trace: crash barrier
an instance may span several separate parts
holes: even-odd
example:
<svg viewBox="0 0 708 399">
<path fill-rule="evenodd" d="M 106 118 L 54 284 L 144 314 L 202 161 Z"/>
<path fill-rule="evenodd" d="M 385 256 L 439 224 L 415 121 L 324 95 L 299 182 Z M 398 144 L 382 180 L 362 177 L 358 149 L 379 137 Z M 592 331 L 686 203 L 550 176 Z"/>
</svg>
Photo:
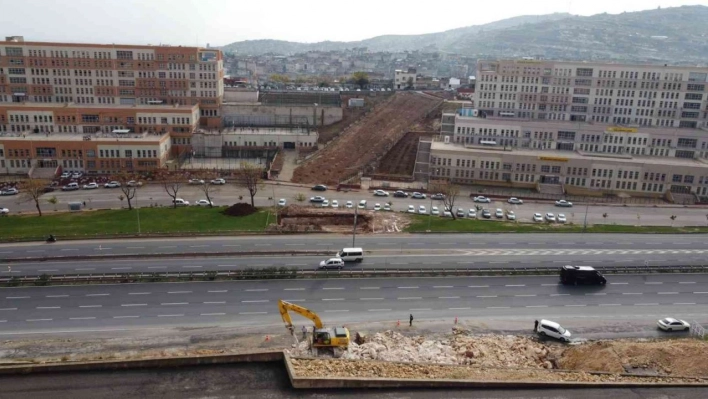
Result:
<svg viewBox="0 0 708 399">
<path fill-rule="evenodd" d="M 43 275 L 0 277 L 0 286 L 38 285 L 85 284 L 191 281 L 239 280 L 298 279 L 352 278 L 468 276 L 529 276 L 558 275 L 559 267 L 499 268 L 448 268 L 404 269 L 313 270 L 300 269 L 284 267 L 266 267 L 264 268 L 248 268 L 232 270 L 185 272 L 108 273 Z M 594 267 L 604 274 L 660 274 L 675 273 L 679 274 L 708 272 L 708 265 L 677 265 L 673 266 L 620 266 Z"/>
</svg>

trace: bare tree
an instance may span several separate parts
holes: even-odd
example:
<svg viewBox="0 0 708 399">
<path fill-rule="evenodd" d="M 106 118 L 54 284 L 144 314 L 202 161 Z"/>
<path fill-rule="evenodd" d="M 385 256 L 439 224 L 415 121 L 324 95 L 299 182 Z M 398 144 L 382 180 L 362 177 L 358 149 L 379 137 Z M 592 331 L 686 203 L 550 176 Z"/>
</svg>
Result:
<svg viewBox="0 0 708 399">
<path fill-rule="evenodd" d="M 246 162 L 241 162 L 239 171 L 239 175 L 237 184 L 242 187 L 246 188 L 249 192 L 251 200 L 251 205 L 255 208 L 254 198 L 259 189 L 263 186 L 263 168 L 252 163 Z"/>
<path fill-rule="evenodd" d="M 112 176 L 112 180 L 118 181 L 120 184 L 120 189 L 124 197 L 127 201 L 129 210 L 133 209 L 132 205 L 132 201 L 135 197 L 137 193 L 137 189 L 142 183 L 139 176 L 131 173 L 124 172 L 117 175 Z"/>
<path fill-rule="evenodd" d="M 177 208 L 176 200 L 178 197 L 178 193 L 184 183 L 181 176 L 171 176 L 165 173 L 159 176 L 159 181 L 165 191 L 173 200 L 173 208 Z"/>
<path fill-rule="evenodd" d="M 456 200 L 460 193 L 460 189 L 459 186 L 453 184 L 448 181 L 439 181 L 431 185 L 432 192 L 442 194 L 443 196 L 442 200 L 444 209 L 443 208 L 443 212 L 448 209 L 451 214 L 453 219 L 457 218 L 454 208 Z"/>
<path fill-rule="evenodd" d="M 40 217 L 42 216 L 42 211 L 40 205 L 40 198 L 45 192 L 45 187 L 47 186 L 48 182 L 44 180 L 30 178 L 20 184 L 20 198 L 18 203 L 23 202 L 34 202 L 36 208 Z"/>
<path fill-rule="evenodd" d="M 212 195 L 219 191 L 220 184 L 211 184 L 212 180 L 220 179 L 217 173 L 206 172 L 196 177 L 204 182 L 199 184 L 199 189 L 201 190 L 209 204 L 209 208 L 213 207 L 212 200 Z"/>
</svg>

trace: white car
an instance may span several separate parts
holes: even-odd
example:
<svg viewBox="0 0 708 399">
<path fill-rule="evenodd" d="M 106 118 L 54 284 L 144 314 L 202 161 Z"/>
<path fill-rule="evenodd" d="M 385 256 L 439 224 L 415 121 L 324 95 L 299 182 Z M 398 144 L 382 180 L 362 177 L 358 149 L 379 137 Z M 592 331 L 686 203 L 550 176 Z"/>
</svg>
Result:
<svg viewBox="0 0 708 399">
<path fill-rule="evenodd" d="M 439 215 L 440 213 L 440 212 L 437 206 L 433 206 L 431 209 L 431 214 L 434 215 Z"/>
<path fill-rule="evenodd" d="M 19 193 L 19 191 L 15 188 L 7 188 L 9 189 L 2 190 L 0 193 L 0 195 L 15 195 Z"/>
<path fill-rule="evenodd" d="M 507 202 L 511 204 L 515 204 L 519 205 L 523 204 L 523 201 L 515 197 L 510 197 Z"/>
<path fill-rule="evenodd" d="M 559 213 L 556 218 L 557 222 L 560 223 L 566 223 L 567 221 L 567 219 L 565 215 L 561 213 Z"/>
<path fill-rule="evenodd" d="M 95 189 L 99 188 L 99 185 L 97 183 L 93 182 L 92 182 L 85 185 L 83 185 L 83 189 L 87 189 L 85 190 L 91 189 Z"/>
<path fill-rule="evenodd" d="M 120 182 L 114 181 L 110 181 L 112 182 L 105 183 L 104 186 L 106 188 L 117 188 L 121 186 Z"/>
<path fill-rule="evenodd" d="M 475 202 L 482 203 L 489 203 L 492 201 L 488 198 L 483 196 L 477 196 L 473 198 L 474 203 Z"/>
<path fill-rule="evenodd" d="M 347 201 L 345 205 L 346 207 L 346 208 L 350 209 L 353 208 L 353 202 L 351 201 Z"/>
<path fill-rule="evenodd" d="M 565 200 L 559 200 L 555 202 L 555 205 L 561 207 L 572 207 L 573 205 L 572 203 Z"/>
<path fill-rule="evenodd" d="M 0 208 L 0 215 L 6 216 L 5 215 L 9 214 L 9 209 L 7 208 Z"/>
<path fill-rule="evenodd" d="M 204 184 L 205 182 L 204 180 L 200 179 L 190 179 L 189 182 L 189 184 L 194 185 Z"/>
<path fill-rule="evenodd" d="M 471 218 L 475 218 L 477 217 L 476 210 L 474 209 L 469 209 L 468 213 L 468 217 Z"/>
<path fill-rule="evenodd" d="M 143 183 L 139 181 L 132 180 L 127 183 L 128 188 L 129 187 L 140 187 L 144 184 Z"/>
<path fill-rule="evenodd" d="M 373 210 L 376 211 L 380 211 L 381 209 L 381 205 L 378 203 L 377 202 L 374 206 Z"/>
<path fill-rule="evenodd" d="M 278 202 L 278 206 L 282 207 L 286 206 L 287 201 L 285 200 L 287 199 L 281 198 Z"/>
<path fill-rule="evenodd" d="M 418 209 L 418 213 L 421 214 L 427 214 L 427 210 L 425 206 L 421 205 L 420 205 Z"/>
<path fill-rule="evenodd" d="M 209 201 L 205 199 L 201 199 L 201 200 L 196 201 L 194 205 L 197 206 L 212 206 L 214 205 L 213 202 Z"/>
<path fill-rule="evenodd" d="M 555 222 L 556 220 L 555 215 L 552 213 L 546 213 L 545 218 L 546 221 L 551 222 Z"/>
<path fill-rule="evenodd" d="M 210 181 L 210 184 L 215 185 L 222 185 L 226 184 L 226 183 L 225 179 L 221 178 L 217 178 Z"/>
<path fill-rule="evenodd" d="M 416 213 L 415 207 L 413 205 L 409 205 L 408 208 L 407 212 L 410 213 Z"/>
<path fill-rule="evenodd" d="M 69 178 L 71 177 L 71 173 L 69 172 L 65 172 L 61 174 L 61 178 Z"/>
<path fill-rule="evenodd" d="M 391 211 L 392 209 L 390 205 L 388 204 L 384 204 L 383 209 L 385 211 Z"/>
<path fill-rule="evenodd" d="M 548 320 L 543 320 L 537 321 L 538 323 L 536 330 L 537 334 L 543 336 L 547 336 L 553 338 L 558 339 L 564 342 L 569 342 L 571 338 L 571 333 L 559 324 L 555 322 Z"/>
<path fill-rule="evenodd" d="M 465 217 L 465 213 L 464 209 L 460 208 L 458 208 L 456 212 L 456 216 L 459 218 L 463 218 Z"/>
<path fill-rule="evenodd" d="M 74 173 L 71 177 L 73 179 L 78 179 L 82 177 L 83 175 L 82 173 L 78 172 Z"/>
<path fill-rule="evenodd" d="M 508 211 L 506 215 L 507 219 L 510 220 L 516 220 L 516 216 L 514 212 L 512 211 Z"/>
<path fill-rule="evenodd" d="M 690 328 L 690 324 L 686 321 L 673 318 L 663 318 L 665 319 L 658 320 L 657 324 L 659 329 L 666 331 L 688 331 Z"/>
<path fill-rule="evenodd" d="M 328 207 L 330 205 L 329 200 L 325 199 L 324 200 L 321 205 L 323 207 Z"/>
<path fill-rule="evenodd" d="M 441 217 L 448 218 L 452 218 L 452 214 L 449 210 L 445 210 L 441 216 Z"/>
<path fill-rule="evenodd" d="M 389 196 L 389 193 L 383 190 L 375 190 L 373 193 L 374 196 L 378 196 L 387 197 Z"/>
<path fill-rule="evenodd" d="M 500 219 L 504 217 L 504 213 L 502 209 L 498 208 L 497 208 L 495 212 L 495 217 Z"/>
<path fill-rule="evenodd" d="M 341 270 L 344 266 L 344 261 L 340 258 L 331 258 L 327 260 L 325 260 L 320 262 L 319 267 L 319 269 L 334 269 Z"/>
<path fill-rule="evenodd" d="M 535 222 L 542 222 L 543 220 L 543 216 L 539 213 L 534 213 L 532 219 Z"/>
<path fill-rule="evenodd" d="M 367 207 L 367 201 L 365 200 L 361 200 L 358 205 L 358 209 L 366 209 Z"/>
<path fill-rule="evenodd" d="M 338 200 L 332 200 L 331 203 L 331 207 L 334 208 L 339 208 Z"/>
<path fill-rule="evenodd" d="M 189 206 L 189 201 L 179 198 L 177 198 L 173 200 L 173 203 L 177 206 Z"/>
</svg>

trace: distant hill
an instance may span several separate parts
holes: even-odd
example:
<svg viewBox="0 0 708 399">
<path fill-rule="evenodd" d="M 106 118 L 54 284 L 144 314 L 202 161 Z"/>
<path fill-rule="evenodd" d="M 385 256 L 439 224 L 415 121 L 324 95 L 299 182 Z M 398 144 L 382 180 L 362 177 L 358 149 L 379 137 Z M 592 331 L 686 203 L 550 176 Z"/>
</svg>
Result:
<svg viewBox="0 0 708 399">
<path fill-rule="evenodd" d="M 309 44 L 272 40 L 259 40 L 235 42 L 223 47 L 224 50 L 236 51 L 240 54 L 258 55 L 267 53 L 288 54 L 310 51 L 342 50 L 358 47 L 365 47 L 372 51 L 436 50 L 478 57 L 494 58 L 532 56 L 554 59 L 573 59 L 662 62 L 674 64 L 708 64 L 708 14 L 708 6 L 684 6 L 612 15 L 599 14 L 588 17 L 559 14 L 515 17 L 483 25 L 470 26 L 442 32 L 419 35 L 387 35 L 354 42 L 322 42 Z"/>
</svg>

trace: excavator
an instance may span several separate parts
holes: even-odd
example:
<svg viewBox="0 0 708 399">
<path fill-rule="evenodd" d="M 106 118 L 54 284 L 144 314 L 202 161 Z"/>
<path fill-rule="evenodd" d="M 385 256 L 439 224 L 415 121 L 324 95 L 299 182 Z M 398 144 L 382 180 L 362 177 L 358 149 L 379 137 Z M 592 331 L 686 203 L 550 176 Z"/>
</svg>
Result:
<svg viewBox="0 0 708 399">
<path fill-rule="evenodd" d="M 344 327 L 325 328 L 319 316 L 315 313 L 301 306 L 296 305 L 279 299 L 278 305 L 281 316 L 291 334 L 295 336 L 292 320 L 288 311 L 292 311 L 310 320 L 314 323 L 315 327 L 312 339 L 312 348 L 331 348 L 335 354 L 340 351 L 348 348 L 350 340 L 350 333 L 348 329 Z"/>
</svg>

